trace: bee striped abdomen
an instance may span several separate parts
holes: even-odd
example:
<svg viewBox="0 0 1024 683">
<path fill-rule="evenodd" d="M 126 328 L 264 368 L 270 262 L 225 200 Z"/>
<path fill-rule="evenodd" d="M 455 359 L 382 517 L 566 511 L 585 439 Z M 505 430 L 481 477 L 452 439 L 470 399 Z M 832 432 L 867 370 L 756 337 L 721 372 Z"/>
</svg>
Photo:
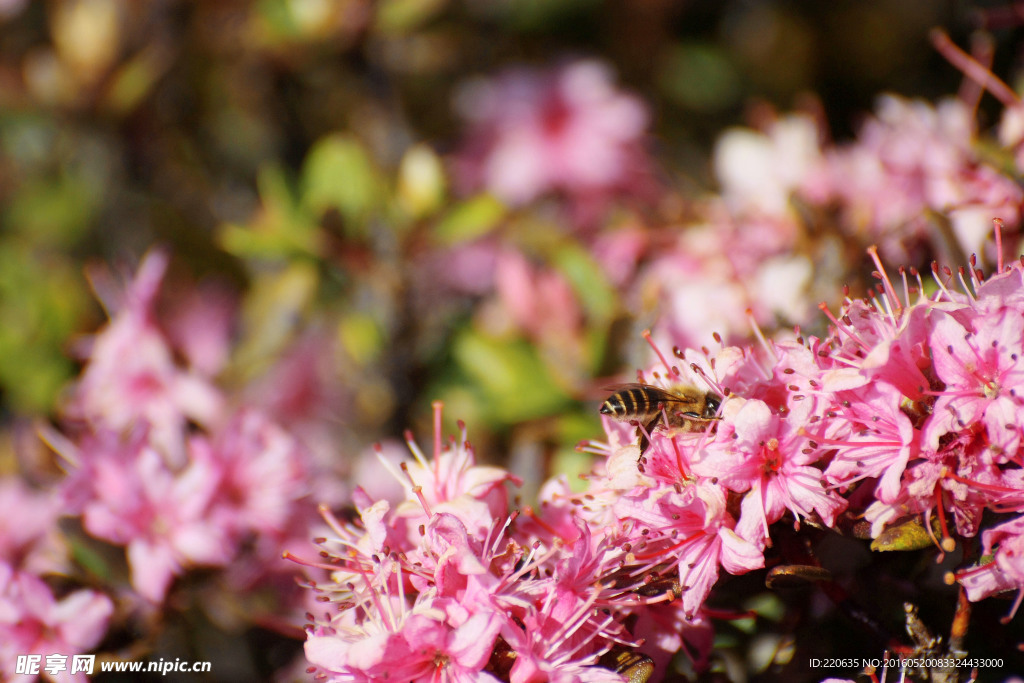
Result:
<svg viewBox="0 0 1024 683">
<path fill-rule="evenodd" d="M 602 405 L 600 412 L 619 420 L 636 419 L 643 421 L 657 414 L 661 409 L 661 404 L 671 402 L 673 397 L 662 390 L 644 385 L 637 385 L 624 388 L 610 396 Z"/>
<path fill-rule="evenodd" d="M 634 416 L 648 412 L 650 405 L 647 395 L 640 389 L 632 388 L 615 393 L 606 400 L 602 406 L 601 413 L 618 418 L 622 418 L 626 416 Z"/>
</svg>

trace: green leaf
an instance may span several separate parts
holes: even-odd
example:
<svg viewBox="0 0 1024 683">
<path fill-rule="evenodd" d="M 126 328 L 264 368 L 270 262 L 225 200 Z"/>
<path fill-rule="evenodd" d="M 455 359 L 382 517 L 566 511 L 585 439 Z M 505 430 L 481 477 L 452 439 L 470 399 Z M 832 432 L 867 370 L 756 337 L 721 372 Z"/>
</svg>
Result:
<svg viewBox="0 0 1024 683">
<path fill-rule="evenodd" d="M 932 517 L 932 531 L 934 536 L 929 535 L 920 515 L 916 515 L 898 521 L 886 527 L 880 535 L 872 542 L 870 547 L 874 551 L 902 551 L 923 549 L 935 544 L 933 538 L 941 538 L 942 530 L 936 517 Z"/>
<path fill-rule="evenodd" d="M 243 306 L 243 334 L 233 361 L 234 370 L 244 379 L 259 375 L 274 361 L 299 328 L 311 307 L 320 283 L 319 275 L 313 264 L 307 261 L 293 261 L 276 273 L 262 273 L 253 282 Z"/>
<path fill-rule="evenodd" d="M 58 177 L 45 177 L 25 183 L 12 197 L 5 213 L 5 221 L 13 230 L 30 236 L 34 242 L 55 246 L 74 245 L 84 233 L 94 218 L 98 200 L 88 182 L 82 178 L 65 174 Z"/>
<path fill-rule="evenodd" d="M 364 366 L 376 359 L 384 348 L 385 340 L 381 330 L 375 319 L 367 313 L 352 312 L 343 316 L 338 325 L 338 333 L 343 347 L 357 364 Z"/>
<path fill-rule="evenodd" d="M 220 227 L 219 242 L 226 251 L 242 258 L 259 258 L 276 260 L 297 255 L 318 255 L 320 251 L 320 227 L 298 203 L 293 191 L 282 169 L 271 164 L 261 168 L 257 180 L 263 210 L 250 224 L 230 224 Z"/>
<path fill-rule="evenodd" d="M 453 245 L 478 238 L 494 230 L 506 215 L 506 206 L 492 195 L 478 195 L 454 207 L 434 228 L 434 237 L 440 244 Z"/>
<path fill-rule="evenodd" d="M 447 0 L 379 0 L 377 18 L 377 28 L 384 33 L 404 33 L 414 29 L 423 24 L 442 9 L 447 4 Z"/>
<path fill-rule="evenodd" d="M 384 185 L 377 168 L 360 142 L 348 135 L 335 134 L 322 139 L 315 144 L 304 162 L 301 187 L 301 201 L 311 214 L 318 217 L 328 210 L 337 210 L 344 220 L 345 234 L 352 236 L 363 235 L 366 230 L 366 223 L 372 213 L 381 207 L 384 195 Z"/>
<path fill-rule="evenodd" d="M 61 387 L 74 374 L 72 365 L 64 353 L 64 346 L 71 335 L 78 330 L 90 305 L 85 284 L 75 269 L 58 255 L 41 250 L 33 245 L 15 240 L 7 240 L 0 244 L 0 384 L 3 388 L 7 402 L 16 410 L 34 413 L 44 413 L 52 410 L 55 398 Z"/>
<path fill-rule="evenodd" d="M 491 418 L 507 424 L 553 414 L 571 402 L 569 397 L 555 384 L 533 346 L 521 340 L 502 340 L 486 336 L 474 330 L 466 330 L 454 341 L 453 352 L 458 366 L 482 394 L 483 409 Z"/>
<path fill-rule="evenodd" d="M 739 77 L 735 68 L 719 46 L 699 43 L 685 43 L 677 45 L 668 51 L 658 72 L 659 85 L 666 95 L 681 105 L 695 110 L 713 112 L 735 105 L 741 93 Z"/>
<path fill-rule="evenodd" d="M 744 609 L 754 613 L 760 617 L 774 622 L 778 622 L 782 620 L 786 613 L 786 606 L 777 594 L 770 592 L 761 592 L 751 597 L 744 602 Z"/>
<path fill-rule="evenodd" d="M 609 283 L 602 269 L 585 249 L 575 244 L 558 247 L 553 256 L 554 265 L 566 277 L 583 306 L 588 317 L 596 324 L 607 323 L 617 311 L 617 297 L 615 289 Z"/>
</svg>

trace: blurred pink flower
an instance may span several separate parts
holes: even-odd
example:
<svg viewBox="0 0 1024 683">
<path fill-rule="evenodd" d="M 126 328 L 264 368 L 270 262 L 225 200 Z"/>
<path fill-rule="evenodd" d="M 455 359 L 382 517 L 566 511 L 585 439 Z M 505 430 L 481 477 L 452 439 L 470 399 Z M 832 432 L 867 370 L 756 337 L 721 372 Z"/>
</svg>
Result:
<svg viewBox="0 0 1024 683">
<path fill-rule="evenodd" d="M 147 441 L 144 431 L 138 430 L 125 440 L 108 433 L 87 439 L 77 450 L 77 468 L 63 485 L 68 500 L 80 500 L 83 527 L 94 536 L 125 547 L 131 571 L 131 582 L 137 592 L 153 603 L 161 603 L 173 578 L 189 567 L 224 565 L 236 551 L 228 529 L 221 526 L 221 520 L 210 515 L 210 507 L 222 475 L 214 463 L 204 459 L 194 460 L 180 470 L 171 470 L 163 458 Z"/>
<path fill-rule="evenodd" d="M 775 328 L 782 322 L 802 324 L 809 320 L 813 309 L 811 285 L 815 275 L 813 265 L 805 255 L 794 251 L 796 227 L 791 219 L 760 215 L 740 220 L 729 215 L 722 203 L 707 206 L 707 224 L 689 226 L 670 243 L 653 253 L 650 262 L 642 268 L 633 286 L 642 310 L 654 310 L 658 316 L 656 339 L 660 345 L 698 348 L 715 344 L 713 334 L 718 333 L 728 343 L 750 338 L 751 315 L 761 324 Z"/>
<path fill-rule="evenodd" d="M 60 498 L 41 491 L 37 492 L 26 486 L 20 479 L 6 478 L 0 480 L 0 558 L 14 568 L 37 574 L 63 571 L 67 549 L 58 528 L 58 519 L 62 513 Z"/>
<path fill-rule="evenodd" d="M 640 99 L 616 90 L 610 70 L 597 61 L 579 61 L 550 72 L 521 69 L 508 71 L 493 79 L 474 82 L 463 88 L 457 99 L 457 110 L 468 123 L 467 140 L 457 160 L 457 172 L 467 189 L 485 189 L 512 205 L 523 205 L 547 193 L 561 192 L 576 200 L 603 198 L 636 186 L 647 172 L 647 159 L 643 146 L 648 114 Z"/>
<path fill-rule="evenodd" d="M 167 314 L 166 331 L 167 337 L 176 350 L 180 351 L 190 367 L 207 377 L 213 377 L 225 367 L 231 348 L 231 336 L 238 304 L 236 298 L 230 291 L 214 282 L 207 282 L 185 292 L 175 292 L 176 296 L 170 300 Z"/>
<path fill-rule="evenodd" d="M 533 267 L 519 251 L 505 250 L 500 253 L 496 264 L 495 277 L 497 293 L 505 309 L 516 325 L 534 339 L 550 341 L 573 339 L 580 333 L 583 320 L 582 311 L 570 284 L 560 273 L 549 268 Z"/>
<path fill-rule="evenodd" d="M 992 217 L 1001 217 L 1010 228 L 1018 223 L 1024 193 L 1016 182 L 985 163 L 974 149 L 977 135 L 971 111 L 959 100 L 947 100 L 935 106 L 890 95 L 880 98 L 875 117 L 867 120 L 856 143 L 829 155 L 831 193 L 840 203 L 853 232 L 866 234 L 868 240 L 877 241 L 884 257 L 904 262 L 915 242 L 934 239 L 929 213 L 948 215 L 957 245 L 964 253 L 979 253 L 991 230 Z"/>
<path fill-rule="evenodd" d="M 821 133 L 812 117 L 801 115 L 790 115 L 771 122 L 764 132 L 744 128 L 729 130 L 720 137 L 716 143 L 713 162 L 716 176 L 721 186 L 721 197 L 735 215 L 758 215 L 784 217 L 793 213 L 795 209 L 791 202 L 794 195 L 804 192 L 816 193 L 825 162 L 825 157 L 820 144 Z"/>
<path fill-rule="evenodd" d="M 171 464 L 184 463 L 184 437 L 189 420 L 206 426 L 218 418 L 223 399 L 217 390 L 197 373 L 178 364 L 170 346 L 155 319 L 155 301 L 169 259 L 164 252 L 152 251 L 143 261 L 106 327 L 91 340 L 86 368 L 74 389 L 67 416 L 91 423 L 94 427 L 122 432 L 144 423 L 151 431 L 151 438 Z"/>
<path fill-rule="evenodd" d="M 313 504 L 307 498 L 311 484 L 307 451 L 295 438 L 259 411 L 248 409 L 239 412 L 211 438 L 195 437 L 190 441 L 190 461 L 200 464 L 210 473 L 218 476 L 207 516 L 210 527 L 228 530 L 239 543 L 255 539 L 275 546 L 287 534 L 290 524 L 297 520 L 300 507 L 305 507 L 307 512 L 313 512 Z"/>
<path fill-rule="evenodd" d="M 45 582 L 29 572 L 18 571 L 0 561 L 0 668 L 6 677 L 15 675 L 17 656 L 31 654 L 43 656 L 41 667 L 44 671 L 48 655 L 73 655 L 88 652 L 102 640 L 115 607 L 108 596 L 89 590 L 77 590 L 58 600 Z M 85 683 L 87 679 L 84 673 L 72 675 L 66 670 L 46 677 L 58 683 Z"/>
</svg>

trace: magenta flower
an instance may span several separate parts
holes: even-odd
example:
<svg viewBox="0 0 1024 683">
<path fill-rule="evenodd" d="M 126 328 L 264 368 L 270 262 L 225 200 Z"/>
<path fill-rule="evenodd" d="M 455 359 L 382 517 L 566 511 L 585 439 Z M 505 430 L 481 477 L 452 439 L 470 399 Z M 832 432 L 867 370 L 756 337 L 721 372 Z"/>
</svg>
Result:
<svg viewBox="0 0 1024 683">
<path fill-rule="evenodd" d="M 636 520 L 638 527 L 635 534 L 637 541 L 643 540 L 646 547 L 636 558 L 652 571 L 663 565 L 677 567 L 683 608 L 689 620 L 695 617 L 716 580 L 721 566 L 731 573 L 740 574 L 763 566 L 763 555 L 754 544 L 742 538 L 734 531 L 735 523 L 726 510 L 726 500 L 722 490 L 710 484 L 695 484 L 678 491 L 666 488 L 622 498 L 614 507 L 620 518 Z"/>
<path fill-rule="evenodd" d="M 233 556 L 234 546 L 230 541 L 230 530 L 219 525 L 210 515 L 210 505 L 216 493 L 220 475 L 211 463 L 196 459 L 180 470 L 172 470 L 157 451 L 148 443 L 145 432 L 137 430 L 124 441 L 108 433 L 88 439 L 80 446 L 75 461 L 78 468 L 64 484 L 65 494 L 70 501 L 79 501 L 84 529 L 94 536 L 125 547 L 130 568 L 132 585 L 141 596 L 154 603 L 162 602 L 173 578 L 190 566 L 223 565 Z"/>
<path fill-rule="evenodd" d="M 205 425 L 211 424 L 219 415 L 223 399 L 201 374 L 178 365 L 170 346 L 155 318 L 155 302 L 168 260 L 166 253 L 154 251 L 146 257 L 107 326 L 92 339 L 85 370 L 74 391 L 67 415 L 89 422 L 98 428 L 122 432 L 145 423 L 151 431 L 151 439 L 176 465 L 184 462 L 184 437 L 189 421 Z"/>
<path fill-rule="evenodd" d="M 705 477 L 715 477 L 728 489 L 745 494 L 742 504 L 742 513 L 736 529 L 738 535 L 761 547 L 769 537 L 769 525 L 781 518 L 787 508 L 798 520 L 815 513 L 829 525 L 833 523 L 837 514 L 845 508 L 845 501 L 822 485 L 822 472 L 812 464 L 822 457 L 803 428 L 809 413 L 803 409 L 810 401 L 795 402 L 784 418 L 770 410 L 763 401 L 749 400 L 727 415 L 717 438 L 708 448 L 705 459 L 693 468 Z"/>
<path fill-rule="evenodd" d="M 947 433 L 963 430 L 977 423 L 984 426 L 990 446 L 1009 452 L 1017 451 L 1021 438 L 1021 426 L 1024 422 L 1024 396 L 1019 394 L 1024 388 L 1024 323 L 1019 312 L 1009 310 L 1002 314 L 994 313 L 983 319 L 973 317 L 966 327 L 949 315 L 941 316 L 933 326 L 930 342 L 936 375 L 946 384 L 933 409 L 933 417 L 925 431 L 925 439 L 930 448 L 937 449 L 941 437 Z"/>
<path fill-rule="evenodd" d="M 31 573 L 18 571 L 0 561 L 0 666 L 7 675 L 14 675 L 18 655 L 34 654 L 43 656 L 43 666 L 47 655 L 71 655 L 85 653 L 95 647 L 102 639 L 115 606 L 108 596 L 90 590 L 77 590 L 58 600 L 44 581 Z M 87 677 L 81 673 L 73 675 L 65 671 L 46 677 L 58 683 L 85 683 Z"/>
<path fill-rule="evenodd" d="M 608 67 L 593 61 L 579 61 L 548 74 L 524 69 L 507 72 L 492 80 L 473 83 L 460 93 L 457 106 L 469 126 L 465 147 L 458 161 L 457 170 L 467 188 L 484 188 L 512 205 L 523 205 L 547 193 L 560 192 L 578 200 L 592 201 L 635 188 L 646 173 L 647 160 L 642 145 L 648 117 L 645 106 L 636 98 L 616 90 Z"/>
</svg>

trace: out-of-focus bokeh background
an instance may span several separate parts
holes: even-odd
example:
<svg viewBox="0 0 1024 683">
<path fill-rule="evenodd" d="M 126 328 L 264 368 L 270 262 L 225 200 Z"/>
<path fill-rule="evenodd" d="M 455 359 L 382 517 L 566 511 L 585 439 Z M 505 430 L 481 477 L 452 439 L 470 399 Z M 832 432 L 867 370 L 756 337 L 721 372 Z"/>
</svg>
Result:
<svg viewBox="0 0 1024 683">
<path fill-rule="evenodd" d="M 524 479 L 524 500 L 553 472 L 586 472 L 591 462 L 574 445 L 599 434 L 597 407 L 604 387 L 651 363 L 645 328 L 665 350 L 750 339 L 755 321 L 766 334 L 824 331 L 817 302 L 838 303 L 845 282 L 862 294 L 874 267 L 864 250 L 875 243 L 888 263 L 927 270 L 934 257 L 961 263 L 973 251 L 992 262 L 986 239 L 994 215 L 1006 220 L 1006 241 L 1014 245 L 1022 195 L 1012 125 L 995 135 L 1006 105 L 970 86 L 936 47 L 935 27 L 1013 87 L 1021 74 L 1021 13 L 1014 3 L 906 0 L 604 0 L 160 0 L 0 0 L 0 472 L 44 489 L 58 479 L 59 431 L 75 441 L 90 432 L 103 384 L 79 379 L 87 359 L 99 368 L 92 335 L 126 307 L 123 289 L 147 254 L 168 269 L 150 278 L 140 315 L 167 339 L 167 364 L 216 393 L 181 393 L 182 423 L 215 439 L 223 423 L 195 399 L 268 413 L 309 451 L 317 498 L 342 509 L 357 483 L 387 495 L 371 445 L 392 457 L 406 428 L 429 440 L 432 401 L 444 401 L 447 432 L 464 419 L 482 460 L 503 463 Z M 268 676 L 288 658 L 267 645 L 288 628 L 275 618 L 239 618 L 237 604 L 211 602 L 200 626 L 175 618 L 146 653 L 203 653 L 189 644 L 249 623 L 248 639 L 216 641 L 221 680 Z M 884 174 L 903 164 L 907 189 L 934 172 L 963 182 L 926 184 L 918 204 L 884 196 L 896 183 Z M 75 565 L 106 581 L 115 570 L 77 547 Z M 110 651 L 132 640 L 132 624 L 103 641 Z M 959 106 L 935 104 L 960 93 Z"/>
<path fill-rule="evenodd" d="M 269 0 L 258 2 L 121 2 L 114 0 L 28 2 L 4 1 L 0 29 L 0 260 L 0 385 L 5 410 L 18 415 L 50 412 L 61 386 L 77 372 L 68 355 L 74 335 L 95 329 L 102 317 L 84 279 L 83 264 L 134 262 L 155 243 L 170 246 L 178 269 L 194 279 L 221 279 L 238 295 L 273 297 L 271 281 L 289 271 L 300 282 L 278 321 L 256 320 L 266 308 L 254 302 L 249 325 L 281 325 L 279 342 L 299 329 L 303 317 L 321 315 L 321 333 L 343 342 L 345 357 L 334 364 L 357 394 L 337 411 L 364 443 L 398 432 L 422 413 L 430 398 L 488 389 L 480 368 L 458 351 L 468 323 L 465 301 L 417 301 L 416 256 L 491 231 L 558 234 L 568 228 L 561 216 L 521 217 L 457 188 L 440 168 L 467 139 L 467 119 L 460 115 L 459 91 L 512 67 L 552 68 L 578 58 L 595 58 L 612 71 L 611 83 L 640 97 L 651 122 L 644 131 L 658 200 L 623 204 L 615 220 L 671 221 L 688 199 L 715 184 L 708 159 L 715 139 L 728 125 L 749 124 L 763 106 L 786 111 L 806 104 L 826 119 L 832 136 L 849 139 L 882 90 L 930 98 L 954 93 L 962 76 L 929 46 L 928 30 L 943 25 L 964 45 L 978 24 L 983 3 L 882 1 L 816 2 L 600 2 L 596 0 Z M 548 369 L 529 366 L 530 387 L 494 386 L 494 395 L 520 396 L 461 414 L 477 427 L 506 425 L 550 412 L 548 404 L 571 399 L 566 383 L 552 396 Z M 997 72 L 1012 77 L 1018 60 L 1011 6 L 992 3 L 988 22 L 1008 24 L 996 33 Z M 585 376 L 621 371 L 623 358 L 589 362 Z M 607 319 L 629 313 L 621 301 L 596 302 Z M 255 360 L 251 355 L 234 370 L 252 373 Z M 250 349 L 265 359 L 274 349 Z"/>
</svg>

